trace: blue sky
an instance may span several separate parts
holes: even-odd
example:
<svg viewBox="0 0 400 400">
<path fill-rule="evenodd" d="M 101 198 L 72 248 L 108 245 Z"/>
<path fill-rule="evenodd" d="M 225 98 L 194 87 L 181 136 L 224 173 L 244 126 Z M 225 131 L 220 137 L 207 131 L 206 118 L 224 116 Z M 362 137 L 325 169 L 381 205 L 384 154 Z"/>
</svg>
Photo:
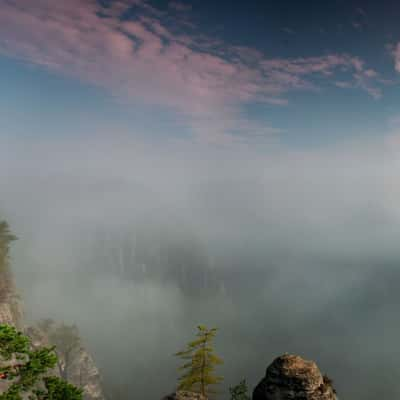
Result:
<svg viewBox="0 0 400 400">
<path fill-rule="evenodd" d="M 177 140 L 210 145 L 268 146 L 271 142 L 297 147 L 328 145 L 351 138 L 382 136 L 398 113 L 399 95 L 396 62 L 400 62 L 400 29 L 395 18 L 400 7 L 394 1 L 376 2 L 337 1 L 327 4 L 316 1 L 257 2 L 153 1 L 137 0 L 111 1 L 75 0 L 67 3 L 59 1 L 0 0 L 0 83 L 2 88 L 0 134 L 16 138 L 94 135 L 121 132 L 153 141 Z"/>
</svg>

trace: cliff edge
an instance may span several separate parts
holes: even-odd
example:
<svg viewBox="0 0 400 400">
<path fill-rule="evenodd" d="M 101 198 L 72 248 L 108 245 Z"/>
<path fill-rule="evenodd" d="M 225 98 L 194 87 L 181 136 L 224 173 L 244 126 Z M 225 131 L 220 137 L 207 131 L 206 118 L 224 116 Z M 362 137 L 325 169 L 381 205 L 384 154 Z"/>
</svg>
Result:
<svg viewBox="0 0 400 400">
<path fill-rule="evenodd" d="M 7 324 L 13 326 L 30 337 L 33 345 L 39 347 L 53 345 L 57 345 L 51 339 L 51 334 L 58 326 L 57 324 L 51 325 L 45 330 L 39 326 L 25 326 L 23 315 L 23 303 L 18 295 L 12 273 L 9 268 L 0 269 L 0 324 Z M 64 378 L 63 374 L 68 371 L 67 381 L 84 390 L 84 400 L 105 400 L 105 396 L 102 387 L 100 373 L 92 357 L 84 347 L 80 345 L 72 350 L 68 356 L 68 361 L 62 354 L 58 354 L 59 358 L 59 365 L 54 371 L 54 375 L 60 376 Z M 5 390 L 0 385 L 0 393 Z"/>
</svg>

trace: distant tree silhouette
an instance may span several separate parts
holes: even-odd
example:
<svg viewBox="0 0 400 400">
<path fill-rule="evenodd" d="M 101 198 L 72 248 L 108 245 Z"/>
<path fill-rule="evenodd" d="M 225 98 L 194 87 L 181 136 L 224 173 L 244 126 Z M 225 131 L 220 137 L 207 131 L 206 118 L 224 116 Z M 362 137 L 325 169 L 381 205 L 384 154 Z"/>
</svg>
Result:
<svg viewBox="0 0 400 400">
<path fill-rule="evenodd" d="M 69 325 L 63 324 L 59 325 L 55 325 L 54 321 L 50 319 L 44 319 L 39 323 L 39 327 L 48 335 L 51 344 L 55 346 L 55 351 L 58 357 L 57 365 L 61 376 L 65 381 L 69 379 L 68 373 L 71 363 L 73 353 L 81 348 L 81 341 L 79 335 L 78 328 L 74 325 Z M 54 324 L 55 328 L 51 329 Z"/>
</svg>

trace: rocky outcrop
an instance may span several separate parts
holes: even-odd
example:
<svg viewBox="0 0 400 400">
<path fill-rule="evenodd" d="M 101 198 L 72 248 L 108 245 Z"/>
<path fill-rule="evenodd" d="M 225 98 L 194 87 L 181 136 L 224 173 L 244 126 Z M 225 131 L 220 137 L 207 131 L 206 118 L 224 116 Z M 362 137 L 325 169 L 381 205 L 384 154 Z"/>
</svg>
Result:
<svg viewBox="0 0 400 400">
<path fill-rule="evenodd" d="M 337 400 L 336 393 L 332 386 L 330 379 L 322 375 L 315 362 L 302 359 L 300 356 L 286 354 L 275 359 L 271 365 L 267 368 L 266 375 L 256 387 L 253 392 L 253 400 Z"/>
<path fill-rule="evenodd" d="M 199 393 L 197 393 L 189 391 L 185 391 L 181 390 L 183 391 L 177 391 L 169 395 L 165 396 L 162 400 L 207 400 L 207 397 L 204 396 Z"/>
<path fill-rule="evenodd" d="M 13 277 L 10 269 L 0 270 L 0 324 L 7 324 L 13 326 L 22 331 L 30 337 L 33 347 L 53 346 L 54 345 L 49 338 L 52 329 L 56 328 L 56 324 L 48 327 L 49 331 L 47 332 L 37 326 L 24 327 L 22 302 L 16 291 Z M 84 390 L 84 400 L 104 400 L 105 397 L 103 393 L 100 375 L 99 371 L 92 357 L 83 346 L 79 346 L 72 351 L 69 355 L 68 366 L 67 365 L 68 373 L 67 381 Z M 58 354 L 59 360 L 59 364 L 53 371 L 49 371 L 52 375 L 61 376 L 60 370 L 64 367 L 65 371 L 66 360 L 64 360 L 62 354 Z M 4 392 L 11 383 L 0 380 L 0 393 Z"/>
<path fill-rule="evenodd" d="M 22 327 L 23 313 L 23 309 L 21 300 L 16 291 L 14 281 L 11 272 L 7 269 L 0 271 L 0 323 L 11 325 L 21 329 Z"/>
<path fill-rule="evenodd" d="M 84 400 L 104 400 L 105 397 L 103 393 L 100 373 L 93 359 L 83 346 L 79 345 L 72 349 L 68 356 L 67 361 L 63 353 L 57 351 L 58 359 L 58 364 L 52 374 L 60 376 L 77 387 L 82 388 L 84 392 Z M 38 326 L 31 326 L 26 328 L 25 332 L 31 339 L 33 346 L 38 348 L 43 347 L 47 347 L 57 344 L 51 341 L 52 333 L 62 324 L 53 323 L 47 325 L 46 330 Z"/>
</svg>

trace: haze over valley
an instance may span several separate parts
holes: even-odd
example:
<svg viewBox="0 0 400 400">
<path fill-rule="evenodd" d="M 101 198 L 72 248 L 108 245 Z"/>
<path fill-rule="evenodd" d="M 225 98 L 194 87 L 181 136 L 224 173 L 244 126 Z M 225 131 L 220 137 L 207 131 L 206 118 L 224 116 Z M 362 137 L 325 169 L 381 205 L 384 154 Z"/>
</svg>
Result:
<svg viewBox="0 0 400 400">
<path fill-rule="evenodd" d="M 400 277 L 400 185 L 400 112 L 399 108 L 400 36 L 397 2 L 336 1 L 329 5 L 318 2 L 239 2 L 116 0 L 48 1 L 0 0 L 0 221 L 6 220 L 18 240 L 12 243 L 10 266 L 28 325 L 47 318 L 77 326 L 84 346 L 98 368 L 107 400 L 160 399 L 176 390 L 180 361 L 173 355 L 192 338 L 199 323 L 218 328 L 214 350 L 225 362 L 217 369 L 224 378 L 217 399 L 229 400 L 229 388 L 245 378 L 251 391 L 265 374 L 266 367 L 278 356 L 289 352 L 315 361 L 333 380 L 339 399 L 365 400 L 397 398 L 400 394 L 398 288 Z"/>
</svg>

